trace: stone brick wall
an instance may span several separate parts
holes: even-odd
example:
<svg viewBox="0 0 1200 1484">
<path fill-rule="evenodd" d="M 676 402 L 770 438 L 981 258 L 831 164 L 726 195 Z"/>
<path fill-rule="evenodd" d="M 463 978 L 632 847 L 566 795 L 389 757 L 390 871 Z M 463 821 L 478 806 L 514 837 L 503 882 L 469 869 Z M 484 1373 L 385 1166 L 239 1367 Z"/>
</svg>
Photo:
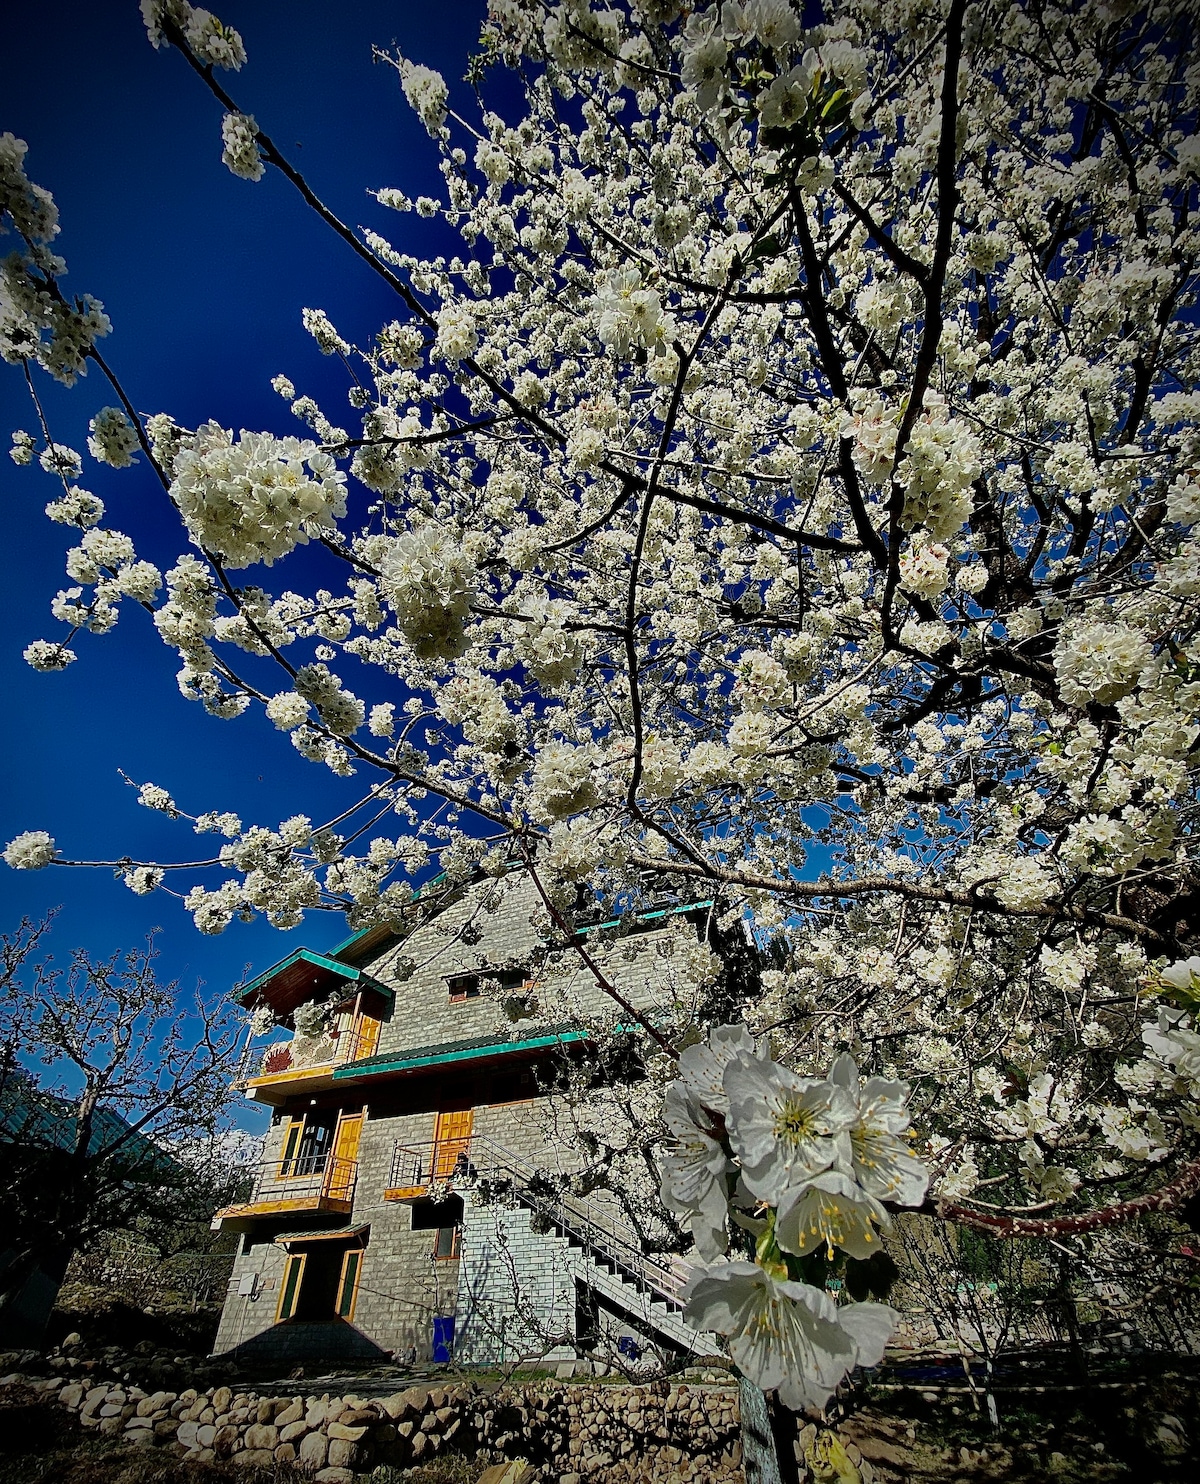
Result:
<svg viewBox="0 0 1200 1484">
<path fill-rule="evenodd" d="M 463 1231 L 455 1357 L 462 1364 L 493 1363 L 507 1364 L 528 1360 L 552 1361 L 574 1355 L 573 1341 L 576 1331 L 576 1295 L 574 1265 L 566 1238 L 533 1231 L 531 1213 L 524 1208 L 476 1207 L 467 1204 Z"/>
<path fill-rule="evenodd" d="M 449 975 L 521 965 L 541 943 L 529 919 L 541 903 L 534 886 L 525 874 L 514 872 L 503 879 L 474 885 L 439 915 L 366 966 L 371 975 L 395 989 L 393 1016 L 383 1026 L 378 1051 L 398 1053 L 420 1046 L 493 1035 L 515 1037 L 526 1032 L 531 1022 L 508 1022 L 496 1001 L 485 996 L 451 1004 L 446 982 Z M 597 950 L 598 960 L 617 987 L 637 1008 L 649 1008 L 669 990 L 670 965 L 659 953 L 670 934 L 654 931 Z M 538 993 L 546 1020 L 570 1019 L 572 1014 L 607 1015 L 614 1011 L 613 1003 L 597 986 L 583 963 L 566 958 L 566 972 Z M 397 980 L 396 961 L 404 957 L 418 966 L 408 980 Z M 471 938 L 477 930 L 480 940 L 468 944 L 463 937 L 464 927 Z"/>
<path fill-rule="evenodd" d="M 285 1262 L 284 1251 L 270 1242 L 257 1244 L 246 1250 L 243 1238 L 235 1259 L 226 1299 L 213 1349 L 215 1353 L 224 1353 L 274 1325 L 280 1297 L 279 1289 Z M 253 1296 L 239 1294 L 243 1279 L 252 1276 L 256 1279 Z"/>
</svg>

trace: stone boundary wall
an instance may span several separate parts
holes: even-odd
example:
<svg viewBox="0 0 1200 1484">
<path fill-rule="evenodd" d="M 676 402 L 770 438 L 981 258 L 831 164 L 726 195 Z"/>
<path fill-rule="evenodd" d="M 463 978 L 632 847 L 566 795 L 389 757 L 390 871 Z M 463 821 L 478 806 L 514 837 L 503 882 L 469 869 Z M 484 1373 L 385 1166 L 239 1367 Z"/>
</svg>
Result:
<svg viewBox="0 0 1200 1484">
<path fill-rule="evenodd" d="M 353 1484 L 354 1475 L 380 1464 L 404 1467 L 431 1460 L 444 1450 L 476 1457 L 481 1467 L 520 1457 L 536 1467 L 544 1484 L 744 1484 L 736 1386 L 614 1386 L 527 1385 L 489 1392 L 470 1384 L 446 1387 L 420 1385 L 381 1399 L 324 1396 L 264 1397 L 227 1387 L 151 1392 L 126 1384 L 31 1379 L 16 1374 L 0 1379 L 0 1389 L 20 1384 L 73 1411 L 84 1429 L 122 1436 L 131 1446 L 169 1450 L 173 1455 L 200 1461 L 228 1460 L 247 1467 L 292 1463 L 322 1484 Z"/>
</svg>

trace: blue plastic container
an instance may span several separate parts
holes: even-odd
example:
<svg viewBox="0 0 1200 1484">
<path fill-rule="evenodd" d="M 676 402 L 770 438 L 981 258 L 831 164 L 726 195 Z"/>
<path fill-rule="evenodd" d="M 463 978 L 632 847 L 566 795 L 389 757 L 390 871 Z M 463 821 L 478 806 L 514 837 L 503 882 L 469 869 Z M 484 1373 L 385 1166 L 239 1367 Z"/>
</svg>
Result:
<svg viewBox="0 0 1200 1484">
<path fill-rule="evenodd" d="M 455 1321 L 454 1317 L 433 1317 L 432 1361 L 436 1364 L 446 1364 L 451 1360 L 454 1343 Z"/>
</svg>

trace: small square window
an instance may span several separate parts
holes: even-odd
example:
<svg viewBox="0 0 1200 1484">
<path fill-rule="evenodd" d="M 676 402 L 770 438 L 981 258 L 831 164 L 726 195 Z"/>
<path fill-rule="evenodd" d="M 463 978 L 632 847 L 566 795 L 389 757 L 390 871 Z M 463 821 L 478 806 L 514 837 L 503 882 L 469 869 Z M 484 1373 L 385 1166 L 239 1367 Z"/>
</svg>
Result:
<svg viewBox="0 0 1200 1484">
<path fill-rule="evenodd" d="M 449 977 L 447 981 L 450 1003 L 456 1003 L 480 996 L 480 980 L 478 974 L 464 974 Z"/>
<path fill-rule="evenodd" d="M 434 1257 L 438 1260 L 449 1260 L 458 1258 L 459 1254 L 461 1227 L 456 1226 L 438 1228 L 435 1242 Z"/>
</svg>

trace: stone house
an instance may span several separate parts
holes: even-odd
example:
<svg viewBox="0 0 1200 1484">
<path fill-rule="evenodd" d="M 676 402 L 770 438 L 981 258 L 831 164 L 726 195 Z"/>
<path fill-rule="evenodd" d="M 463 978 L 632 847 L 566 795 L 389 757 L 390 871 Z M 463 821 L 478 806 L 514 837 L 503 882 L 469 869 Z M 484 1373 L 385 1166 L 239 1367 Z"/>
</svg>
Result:
<svg viewBox="0 0 1200 1484">
<path fill-rule="evenodd" d="M 681 1321 L 682 1264 L 645 1254 L 612 1198 L 572 1196 L 553 1180 L 579 1166 L 564 1133 L 565 1084 L 593 1055 L 595 1028 L 621 1014 L 575 954 L 551 985 L 532 977 L 540 939 L 531 919 L 539 900 L 528 874 L 516 869 L 501 879 L 477 881 L 451 895 L 406 936 L 383 927 L 361 931 L 327 954 L 298 949 L 248 985 L 240 994 L 248 1010 L 266 1006 L 292 1039 L 255 1050 L 239 1081 L 247 1097 L 272 1108 L 271 1121 L 246 1199 L 217 1213 L 213 1226 L 241 1234 L 215 1349 L 278 1360 L 384 1356 L 491 1363 L 531 1356 L 567 1360 L 590 1342 L 617 1344 L 630 1356 L 651 1346 L 677 1353 L 716 1353 Z M 680 993 L 671 953 L 680 925 L 707 913 L 707 903 L 664 906 L 624 924 L 619 946 L 601 924 L 580 930 L 616 989 L 642 1013 Z M 325 1023 L 315 1026 L 311 1005 L 323 1006 Z"/>
</svg>

